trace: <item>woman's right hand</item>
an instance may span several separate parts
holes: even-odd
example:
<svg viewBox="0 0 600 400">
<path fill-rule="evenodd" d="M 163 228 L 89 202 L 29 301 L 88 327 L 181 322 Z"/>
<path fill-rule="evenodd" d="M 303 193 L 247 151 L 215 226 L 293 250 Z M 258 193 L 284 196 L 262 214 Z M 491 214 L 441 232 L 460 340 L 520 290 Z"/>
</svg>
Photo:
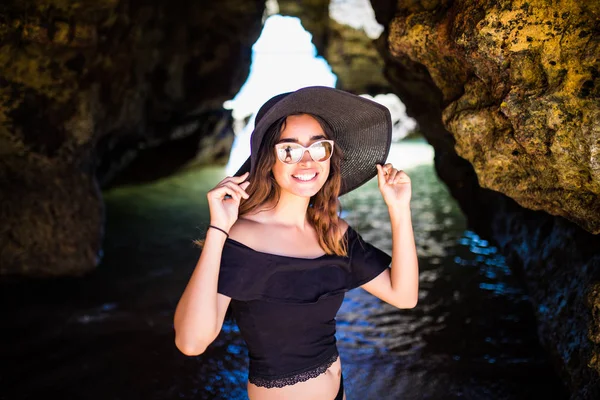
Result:
<svg viewBox="0 0 600 400">
<path fill-rule="evenodd" d="M 249 173 L 247 172 L 238 177 L 228 177 L 224 179 L 214 188 L 207 193 L 208 202 L 210 213 L 210 224 L 218 227 L 228 232 L 238 218 L 239 205 L 242 198 L 246 199 L 249 197 L 245 190 L 248 186 L 250 182 L 244 182 Z"/>
</svg>

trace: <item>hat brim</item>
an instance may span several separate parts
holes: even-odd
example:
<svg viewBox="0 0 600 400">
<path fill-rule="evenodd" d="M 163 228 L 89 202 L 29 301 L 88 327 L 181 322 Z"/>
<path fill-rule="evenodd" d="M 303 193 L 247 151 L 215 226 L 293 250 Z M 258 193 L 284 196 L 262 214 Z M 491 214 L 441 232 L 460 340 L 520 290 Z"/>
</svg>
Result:
<svg viewBox="0 0 600 400">
<path fill-rule="evenodd" d="M 389 153 L 392 135 L 392 124 L 389 110 L 383 105 L 362 97 L 332 88 L 315 86 L 303 88 L 283 96 L 278 94 L 279 99 L 265 112 L 260 114 L 251 137 L 251 155 L 236 173 L 237 176 L 249 171 L 256 165 L 256 158 L 263 136 L 271 125 L 281 118 L 291 114 L 302 113 L 317 115 L 329 123 L 333 130 L 335 143 L 342 151 L 341 172 L 342 184 L 340 196 L 359 187 L 377 175 L 376 165 L 385 163 Z"/>
</svg>

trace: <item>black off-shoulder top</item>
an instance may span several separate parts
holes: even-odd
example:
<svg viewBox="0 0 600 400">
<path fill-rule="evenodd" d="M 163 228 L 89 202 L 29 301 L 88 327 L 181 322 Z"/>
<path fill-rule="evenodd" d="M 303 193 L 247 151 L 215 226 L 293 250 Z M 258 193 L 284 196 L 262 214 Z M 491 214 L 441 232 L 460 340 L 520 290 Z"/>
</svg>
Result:
<svg viewBox="0 0 600 400">
<path fill-rule="evenodd" d="M 335 337 L 336 327 L 335 317 L 342 303 L 345 292 L 369 282 L 390 266 L 391 256 L 364 241 L 356 231 L 349 226 L 345 234 L 348 245 L 348 256 L 325 255 L 312 259 L 283 256 L 260 252 L 232 239 L 226 240 L 222 255 L 218 284 L 218 292 L 231 298 L 232 313 L 249 350 L 249 381 L 257 386 L 268 387 L 281 387 L 308 380 L 325 372 L 338 356 Z"/>
</svg>

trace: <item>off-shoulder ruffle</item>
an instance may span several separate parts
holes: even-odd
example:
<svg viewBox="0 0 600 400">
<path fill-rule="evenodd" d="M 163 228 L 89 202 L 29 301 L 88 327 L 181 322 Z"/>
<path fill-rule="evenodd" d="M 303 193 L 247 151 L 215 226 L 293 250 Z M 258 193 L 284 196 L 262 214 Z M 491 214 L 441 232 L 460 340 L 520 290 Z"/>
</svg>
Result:
<svg viewBox="0 0 600 400">
<path fill-rule="evenodd" d="M 218 285 L 218 292 L 239 301 L 260 300 L 274 302 L 302 304 L 313 304 L 324 298 L 346 292 L 371 280 L 388 267 L 391 259 L 386 253 L 363 241 L 359 234 L 349 226 L 344 238 L 348 241 L 348 256 L 325 255 L 311 259 L 283 256 L 260 252 L 232 239 L 226 240 L 222 255 Z"/>
</svg>

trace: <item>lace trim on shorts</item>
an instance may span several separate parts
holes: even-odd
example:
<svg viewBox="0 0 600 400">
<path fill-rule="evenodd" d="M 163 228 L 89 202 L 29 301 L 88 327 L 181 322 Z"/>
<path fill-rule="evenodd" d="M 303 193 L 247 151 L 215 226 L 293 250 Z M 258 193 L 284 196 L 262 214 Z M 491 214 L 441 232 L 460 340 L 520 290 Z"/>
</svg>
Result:
<svg viewBox="0 0 600 400">
<path fill-rule="evenodd" d="M 251 375 L 249 377 L 249 382 L 259 387 L 274 388 L 280 388 L 309 380 L 318 376 L 326 372 L 329 367 L 338 359 L 338 354 L 337 352 L 327 359 L 320 365 L 307 371 L 297 374 L 281 378 L 270 379 Z"/>
</svg>

